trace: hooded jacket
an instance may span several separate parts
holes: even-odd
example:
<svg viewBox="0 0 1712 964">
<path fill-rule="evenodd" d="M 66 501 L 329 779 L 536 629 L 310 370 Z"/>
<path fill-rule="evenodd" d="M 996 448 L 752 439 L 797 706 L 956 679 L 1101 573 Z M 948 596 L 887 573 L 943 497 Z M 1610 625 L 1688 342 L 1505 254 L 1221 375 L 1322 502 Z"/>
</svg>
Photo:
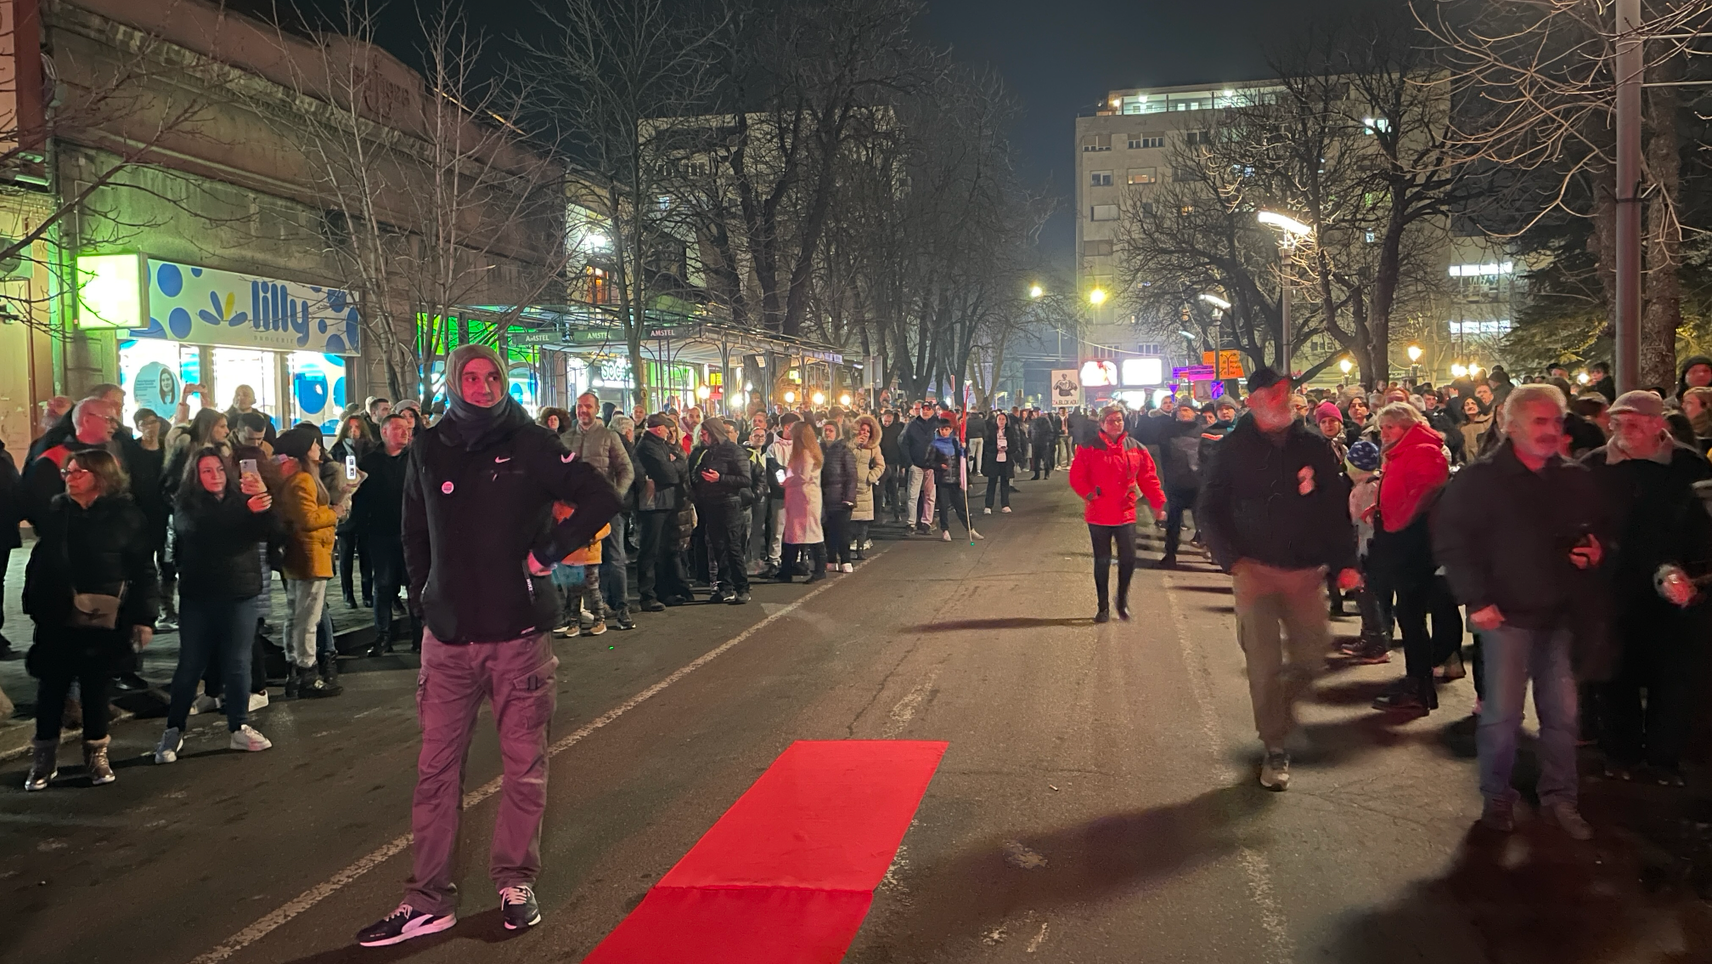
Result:
<svg viewBox="0 0 1712 964">
<path fill-rule="evenodd" d="M 1164 512 L 1166 500 L 1152 457 L 1143 445 L 1126 434 L 1115 442 L 1102 434 L 1086 445 L 1076 448 L 1069 472 L 1069 487 L 1085 500 L 1084 519 L 1091 525 L 1116 526 L 1133 524 L 1137 519 L 1136 508 L 1139 497 L 1146 498 L 1156 514 Z"/>
<path fill-rule="evenodd" d="M 744 493 L 752 491 L 753 480 L 749 462 L 742 448 L 732 441 L 722 438 L 711 446 L 701 450 L 688 479 L 697 509 L 708 512 L 735 512 L 742 507 Z M 714 471 L 718 476 L 712 483 L 701 477 L 703 471 Z"/>
<path fill-rule="evenodd" d="M 1260 430 L 1252 415 L 1244 415 L 1213 448 L 1210 462 L 1202 465 L 1202 487 L 1194 518 L 1205 528 L 1208 545 L 1217 564 L 1228 571 L 1244 557 L 1275 568 L 1298 570 L 1328 566 L 1334 573 L 1356 564 L 1355 531 L 1348 518 L 1348 480 L 1335 460 L 1329 443 L 1297 419 L 1276 440 Z"/>
<path fill-rule="evenodd" d="M 458 420 L 448 416 L 423 432 L 412 446 L 404 496 L 403 533 L 413 610 L 420 611 L 435 639 L 453 644 L 509 641 L 552 627 L 558 598 L 548 578 L 530 575 L 527 559 L 558 560 L 587 545 L 621 508 L 618 494 L 592 467 L 567 453 L 553 432 L 532 422 L 520 407 L 507 396 L 477 438 L 464 439 Z M 552 505 L 557 500 L 577 509 L 563 522 L 552 522 Z M 448 383 L 456 385 L 456 368 L 448 364 Z"/>
<path fill-rule="evenodd" d="M 1449 479 L 1449 470 L 1443 442 L 1434 430 L 1425 425 L 1415 424 L 1385 453 L 1378 500 L 1384 529 L 1388 532 L 1398 532 L 1411 524 L 1425 502 Z"/>
<path fill-rule="evenodd" d="M 687 457 L 680 448 L 651 432 L 645 432 L 639 439 L 636 446 L 636 455 L 643 472 L 643 494 L 639 499 L 637 508 L 641 511 L 658 511 L 675 510 L 679 504 L 687 467 Z"/>
<path fill-rule="evenodd" d="M 822 442 L 823 463 L 820 481 L 823 503 L 827 508 L 836 508 L 848 503 L 853 507 L 856 501 L 857 465 L 856 457 L 849 444 L 841 438 L 830 442 Z"/>
<path fill-rule="evenodd" d="M 872 521 L 874 517 L 874 488 L 882 480 L 887 464 L 879 448 L 880 426 L 871 415 L 862 415 L 856 422 L 858 430 L 863 423 L 870 427 L 870 443 L 865 446 L 853 441 L 850 448 L 855 460 L 856 478 L 855 506 L 852 513 L 852 521 Z"/>
</svg>

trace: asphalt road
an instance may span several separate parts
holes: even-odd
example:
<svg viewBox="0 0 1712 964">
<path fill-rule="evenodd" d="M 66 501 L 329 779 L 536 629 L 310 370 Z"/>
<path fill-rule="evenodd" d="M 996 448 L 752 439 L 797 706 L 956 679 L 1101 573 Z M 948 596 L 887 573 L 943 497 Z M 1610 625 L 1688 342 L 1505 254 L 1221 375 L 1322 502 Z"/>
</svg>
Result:
<svg viewBox="0 0 1712 964">
<path fill-rule="evenodd" d="M 445 934 L 378 951 L 352 947 L 350 936 L 400 900 L 416 739 L 410 656 L 347 663 L 345 697 L 270 706 L 254 721 L 276 744 L 259 756 L 226 752 L 222 720 L 195 716 L 182 762 L 166 768 L 148 762 L 159 721 L 123 723 L 114 736 L 119 783 L 92 790 L 70 775 L 48 793 L 22 793 L 23 760 L 0 771 L 0 960 L 36 963 L 579 961 L 794 739 L 945 739 L 950 746 L 846 961 L 1527 962 L 1712 961 L 1712 914 L 1675 880 L 1645 816 L 1669 809 L 1651 788 L 1593 786 L 1584 805 L 1600 834 L 1592 844 L 1574 845 L 1537 821 L 1505 840 L 1471 829 L 1477 813 L 1468 681 L 1445 686 L 1438 713 L 1406 724 L 1373 713 L 1367 702 L 1401 665 L 1331 669 L 1308 706 L 1291 790 L 1275 795 L 1255 784 L 1258 756 L 1225 577 L 1211 570 L 1137 573 L 1133 622 L 1094 626 L 1089 549 L 1076 502 L 1058 477 L 1020 486 L 1014 515 L 976 519 L 985 542 L 893 541 L 858 570 L 812 587 L 759 585 L 751 607 L 699 606 L 643 615 L 639 631 L 558 642 L 560 691 L 540 893 L 545 922 L 508 940 L 484 871 L 493 797 L 466 809 L 459 926 Z M 490 726 L 470 752 L 466 788 L 482 788 L 500 772 Z"/>
</svg>

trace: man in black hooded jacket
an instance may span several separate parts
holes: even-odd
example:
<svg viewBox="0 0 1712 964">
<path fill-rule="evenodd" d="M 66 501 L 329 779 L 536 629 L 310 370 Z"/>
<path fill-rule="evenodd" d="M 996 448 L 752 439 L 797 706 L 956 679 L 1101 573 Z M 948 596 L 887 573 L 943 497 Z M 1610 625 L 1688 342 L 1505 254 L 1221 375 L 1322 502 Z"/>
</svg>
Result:
<svg viewBox="0 0 1712 964">
<path fill-rule="evenodd" d="M 426 621 L 417 694 L 422 740 L 412 812 L 413 871 L 404 904 L 356 936 L 363 946 L 389 945 L 444 930 L 455 924 L 455 868 L 464 763 L 483 696 L 491 696 L 505 777 L 494 833 L 490 871 L 499 890 L 502 920 L 508 931 L 534 926 L 541 918 L 532 887 L 540 870 L 540 829 L 546 802 L 547 732 L 555 710 L 555 659 L 549 642 L 557 601 L 548 577 L 552 563 L 588 545 L 621 506 L 613 487 L 586 463 L 566 453 L 551 429 L 535 424 L 507 392 L 506 369 L 491 348 L 465 344 L 451 353 L 446 364 L 449 411 L 410 448 L 402 521 L 411 605 Z M 563 522 L 552 521 L 556 501 L 574 509 Z"/>
</svg>

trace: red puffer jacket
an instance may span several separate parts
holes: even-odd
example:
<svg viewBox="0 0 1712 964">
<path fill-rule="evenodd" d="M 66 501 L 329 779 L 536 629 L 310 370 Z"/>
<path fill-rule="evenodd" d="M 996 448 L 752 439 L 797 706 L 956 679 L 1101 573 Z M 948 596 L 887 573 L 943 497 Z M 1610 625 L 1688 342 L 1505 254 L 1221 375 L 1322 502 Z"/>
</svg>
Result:
<svg viewBox="0 0 1712 964">
<path fill-rule="evenodd" d="M 1138 493 L 1146 498 L 1156 513 L 1164 512 L 1166 499 L 1152 458 L 1143 445 L 1126 435 L 1115 442 L 1101 432 L 1091 444 L 1076 449 L 1069 475 L 1070 488 L 1086 500 L 1085 521 L 1097 525 L 1117 526 L 1136 522 Z"/>
<path fill-rule="evenodd" d="M 1378 500 L 1380 514 L 1386 532 L 1398 532 L 1411 523 L 1425 499 L 1446 483 L 1449 477 L 1448 461 L 1443 438 L 1427 425 L 1415 424 L 1384 456 Z"/>
</svg>

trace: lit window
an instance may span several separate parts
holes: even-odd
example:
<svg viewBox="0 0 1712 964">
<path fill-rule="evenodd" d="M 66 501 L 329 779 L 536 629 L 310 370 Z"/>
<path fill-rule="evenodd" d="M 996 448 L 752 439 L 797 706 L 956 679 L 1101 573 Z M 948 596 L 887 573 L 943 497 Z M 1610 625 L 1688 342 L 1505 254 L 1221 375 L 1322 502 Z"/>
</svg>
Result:
<svg viewBox="0 0 1712 964">
<path fill-rule="evenodd" d="M 1132 185 L 1155 184 L 1158 179 L 1156 166 L 1147 168 L 1132 168 L 1128 170 L 1127 184 Z"/>
</svg>

